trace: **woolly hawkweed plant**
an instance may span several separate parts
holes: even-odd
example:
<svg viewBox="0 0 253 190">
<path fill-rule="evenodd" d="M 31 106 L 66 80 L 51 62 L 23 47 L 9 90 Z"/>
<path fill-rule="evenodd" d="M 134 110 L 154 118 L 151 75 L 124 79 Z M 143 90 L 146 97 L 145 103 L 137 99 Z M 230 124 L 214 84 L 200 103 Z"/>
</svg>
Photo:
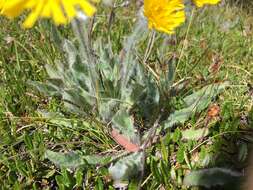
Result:
<svg viewBox="0 0 253 190">
<path fill-rule="evenodd" d="M 140 60 L 138 49 L 138 45 L 149 33 L 145 23 L 141 17 L 134 27 L 132 34 L 124 39 L 122 51 L 115 53 L 112 49 L 112 44 L 108 43 L 103 43 L 103 39 L 97 39 L 93 41 L 88 37 L 87 24 L 81 20 L 73 20 L 72 25 L 75 35 L 79 42 L 77 46 L 69 40 L 64 40 L 63 45 L 63 49 L 66 53 L 66 60 L 62 61 L 57 61 L 55 65 L 46 65 L 46 69 L 50 78 L 47 83 L 35 82 L 31 82 L 32 85 L 47 96 L 56 96 L 62 99 L 66 108 L 71 112 L 76 114 L 81 117 L 90 116 L 97 118 L 104 125 L 108 135 L 112 137 L 115 141 L 125 149 L 125 153 L 115 154 L 109 154 L 105 156 L 106 160 L 101 160 L 95 164 L 107 165 L 113 163 L 109 168 L 109 172 L 114 180 L 114 187 L 120 187 L 127 186 L 129 182 L 137 176 L 140 181 L 144 174 L 144 166 L 146 158 L 151 155 L 145 153 L 147 148 L 151 147 L 155 139 L 160 136 L 160 132 L 165 131 L 179 123 L 183 123 L 187 120 L 195 113 L 199 113 L 207 107 L 215 96 L 223 90 L 227 85 L 227 83 L 207 86 L 191 95 L 184 97 L 185 107 L 180 110 L 174 110 L 171 100 L 185 87 L 185 81 L 174 82 L 174 78 L 177 59 L 166 60 L 167 72 L 159 75 L 159 79 L 146 65 L 147 55 Z M 78 161 L 73 163 L 73 168 L 81 167 L 85 162 L 87 156 L 91 156 L 92 160 L 87 160 L 90 165 L 97 159 L 96 155 L 83 155 L 76 152 L 75 154 L 71 153 Z M 47 151 L 46 156 L 57 165 L 64 166 L 66 165 L 58 160 L 65 160 L 71 155 Z M 144 122 L 142 127 L 138 124 L 141 119 Z M 70 162 L 67 166 L 72 168 Z M 151 39 L 154 35 L 149 35 Z"/>
<path fill-rule="evenodd" d="M 31 11 L 30 15 L 23 25 L 30 28 L 39 17 L 52 18 L 56 24 L 63 24 L 71 21 L 72 28 L 77 41 L 64 39 L 62 45 L 62 49 L 65 53 L 65 59 L 56 61 L 54 65 L 45 65 L 49 78 L 46 83 L 31 81 L 31 85 L 48 96 L 60 97 L 68 111 L 76 114 L 80 117 L 91 116 L 101 122 L 104 126 L 104 130 L 125 150 L 123 154 L 108 154 L 102 158 L 95 155 L 89 155 L 78 152 L 67 154 L 58 153 L 47 150 L 46 157 L 59 166 L 74 169 L 81 168 L 84 164 L 97 165 L 110 165 L 109 172 L 114 181 L 114 187 L 125 187 L 134 179 L 140 188 L 140 182 L 145 174 L 144 171 L 146 159 L 152 165 L 146 150 L 155 142 L 155 137 L 160 135 L 160 132 L 168 132 L 169 128 L 186 121 L 195 113 L 199 113 L 207 107 L 215 96 L 221 92 L 227 85 L 227 83 L 209 85 L 183 98 L 184 106 L 181 110 L 175 110 L 171 101 L 185 86 L 185 80 L 174 82 L 177 59 L 173 57 L 169 60 L 163 60 L 166 66 L 166 72 L 159 75 L 148 65 L 147 61 L 152 51 L 156 31 L 172 34 L 178 26 L 185 22 L 185 4 L 180 0 L 160 0 L 156 1 L 144 0 L 144 7 L 141 11 L 130 35 L 125 37 L 122 50 L 116 53 L 112 48 L 112 42 L 102 38 L 92 39 L 87 28 L 90 21 L 86 16 L 80 17 L 84 13 L 89 16 L 95 14 L 95 8 L 89 3 L 94 1 L 69 1 L 65 0 L 53 1 L 21 1 L 8 1 L 0 0 L 1 14 L 11 17 L 17 16 L 24 10 Z M 139 43 L 144 43 L 145 38 L 149 38 L 145 55 L 140 55 Z M 195 0 L 197 7 L 207 3 L 213 4 L 219 1 L 206 1 Z M 140 127 L 137 120 L 142 120 L 144 127 Z M 55 11 L 61 14 L 55 16 Z M 148 28 L 152 30 L 150 35 Z"/>
</svg>

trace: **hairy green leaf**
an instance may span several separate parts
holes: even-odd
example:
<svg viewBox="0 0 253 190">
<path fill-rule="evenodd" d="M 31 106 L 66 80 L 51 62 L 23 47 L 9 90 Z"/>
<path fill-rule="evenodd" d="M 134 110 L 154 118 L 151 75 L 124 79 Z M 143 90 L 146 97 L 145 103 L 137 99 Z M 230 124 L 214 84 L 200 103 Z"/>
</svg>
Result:
<svg viewBox="0 0 253 190">
<path fill-rule="evenodd" d="M 169 128 L 177 124 L 182 124 L 188 120 L 193 114 L 198 113 L 206 109 L 211 102 L 213 98 L 223 91 L 229 84 L 228 82 L 223 82 L 225 83 L 209 85 L 194 93 L 184 98 L 185 104 L 186 102 L 187 107 L 180 110 L 177 110 L 169 116 L 169 117 L 164 123 L 164 129 Z"/>
<path fill-rule="evenodd" d="M 189 186 L 203 186 L 209 188 L 213 186 L 222 185 L 236 181 L 238 181 L 238 180 L 242 175 L 241 173 L 224 168 L 208 168 L 210 169 L 205 169 L 194 171 L 185 176 L 184 181 L 184 185 Z"/>
<path fill-rule="evenodd" d="M 112 177 L 114 181 L 115 186 L 117 186 L 123 182 L 128 183 L 128 180 L 132 177 L 137 176 L 142 170 L 142 164 L 143 153 L 141 152 L 137 152 L 123 158 L 116 162 L 115 165 L 114 165 L 109 168 L 109 172 Z"/>
<path fill-rule="evenodd" d="M 129 115 L 126 110 L 119 110 L 114 116 L 112 119 L 113 127 L 119 131 L 126 137 L 133 142 L 136 143 L 139 141 L 135 130 L 133 118 L 130 116 Z"/>
<path fill-rule="evenodd" d="M 205 128 L 201 129 L 193 129 L 192 128 L 182 131 L 182 139 L 189 140 L 197 140 L 206 136 L 209 134 L 209 130 Z"/>
<path fill-rule="evenodd" d="M 55 164 L 59 166 L 59 167 L 63 167 L 73 169 L 75 169 L 85 164 L 85 162 L 81 155 L 80 154 L 76 152 L 64 153 L 59 153 L 48 150 L 47 150 L 45 154 L 46 159 L 47 158 Z"/>
</svg>

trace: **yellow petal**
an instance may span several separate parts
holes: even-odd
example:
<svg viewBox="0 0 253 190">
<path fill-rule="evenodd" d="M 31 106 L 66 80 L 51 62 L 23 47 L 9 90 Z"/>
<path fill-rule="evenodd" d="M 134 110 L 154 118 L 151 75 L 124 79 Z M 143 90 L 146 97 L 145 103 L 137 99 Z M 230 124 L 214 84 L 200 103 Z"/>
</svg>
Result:
<svg viewBox="0 0 253 190">
<path fill-rule="evenodd" d="M 96 13 L 96 8 L 89 3 L 85 0 L 80 0 L 79 3 L 79 5 L 82 10 L 87 16 L 91 16 L 94 15 L 95 11 Z"/>
<path fill-rule="evenodd" d="M 23 25 L 29 28 L 33 26 L 36 21 L 40 18 L 49 18 L 53 19 L 54 23 L 58 25 L 59 24 L 66 24 L 77 15 L 77 11 L 82 11 L 88 16 L 92 16 L 96 11 L 96 7 L 90 3 L 93 2 L 99 2 L 99 0 L 0 0 L 0 14 L 4 15 L 10 18 L 16 17 L 23 13 L 24 11 L 28 11 L 30 13 L 25 21 Z"/>
<path fill-rule="evenodd" d="M 22 0 L 10 0 L 8 1 L 6 0 L 3 8 L 1 12 L 1 14 L 2 14 L 8 17 L 12 18 L 20 15 L 24 9 L 24 7 L 26 3 L 26 1 Z"/>
<path fill-rule="evenodd" d="M 39 17 L 42 11 L 44 6 L 44 2 L 42 1 L 40 1 L 34 9 L 29 15 L 28 17 L 23 24 L 23 27 L 27 28 L 31 28 Z"/>
<path fill-rule="evenodd" d="M 65 24 L 67 23 L 67 19 L 64 14 L 62 10 L 62 6 L 61 8 L 55 1 L 50 1 L 51 3 L 51 15 L 54 21 L 57 25 L 61 24 Z"/>
<path fill-rule="evenodd" d="M 205 5 L 205 4 L 209 4 L 213 5 L 218 3 L 221 1 L 219 0 L 194 0 L 194 4 L 195 3 L 197 7 L 201 7 Z"/>
<path fill-rule="evenodd" d="M 62 0 L 62 5 L 65 12 L 69 20 L 70 20 L 76 16 L 76 11 L 72 3 L 68 0 Z"/>
<path fill-rule="evenodd" d="M 184 4 L 183 4 L 182 0 L 155 0 L 157 1 L 151 0 L 144 0 L 144 14 L 146 17 L 148 21 L 148 25 L 150 29 L 156 29 L 157 31 L 164 32 L 169 34 L 174 33 L 175 28 L 181 25 L 185 20 Z"/>
</svg>

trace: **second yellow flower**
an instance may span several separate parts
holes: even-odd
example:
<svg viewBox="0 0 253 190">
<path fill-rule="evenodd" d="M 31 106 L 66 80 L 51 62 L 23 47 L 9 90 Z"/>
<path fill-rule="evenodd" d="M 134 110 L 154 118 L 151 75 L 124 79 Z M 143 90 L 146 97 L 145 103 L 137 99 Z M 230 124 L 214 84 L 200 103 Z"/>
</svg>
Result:
<svg viewBox="0 0 253 190">
<path fill-rule="evenodd" d="M 182 1 L 183 0 L 144 0 L 144 14 L 146 17 L 148 21 L 148 25 L 150 29 L 156 29 L 157 31 L 164 32 L 169 34 L 174 33 L 174 29 L 180 25 L 185 22 L 185 16 L 184 5 Z"/>
</svg>

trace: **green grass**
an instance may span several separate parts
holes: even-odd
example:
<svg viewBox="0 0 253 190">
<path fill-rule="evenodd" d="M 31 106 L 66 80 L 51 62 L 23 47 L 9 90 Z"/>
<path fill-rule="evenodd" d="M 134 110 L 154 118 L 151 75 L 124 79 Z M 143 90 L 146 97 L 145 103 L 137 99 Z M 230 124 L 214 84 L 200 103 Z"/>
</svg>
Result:
<svg viewBox="0 0 253 190">
<path fill-rule="evenodd" d="M 241 171 L 246 167 L 247 154 L 252 138 L 253 115 L 252 100 L 249 90 L 249 85 L 253 85 L 253 14 L 241 7 L 233 4 L 193 11 L 184 26 L 177 30 L 177 35 L 169 39 L 165 50 L 167 56 L 164 60 L 169 59 L 173 54 L 179 59 L 176 80 L 189 78 L 189 82 L 179 97 L 175 99 L 176 106 L 181 107 L 181 97 L 208 84 L 224 81 L 230 81 L 230 86 L 227 90 L 214 100 L 212 104 L 218 104 L 221 110 L 220 116 L 207 122 L 207 110 L 193 117 L 183 125 L 178 126 L 159 137 L 157 144 L 147 150 L 148 157 L 143 180 L 141 185 L 143 189 L 181 189 L 183 177 L 189 170 L 210 167 L 226 167 Z M 105 165 L 98 168 L 88 165 L 76 171 L 70 171 L 56 166 L 45 157 L 45 151 L 49 149 L 58 152 L 80 151 L 82 153 L 105 155 L 109 153 L 121 153 L 122 149 L 110 138 L 107 128 L 95 118 L 87 117 L 81 118 L 72 113 L 67 112 L 59 99 L 46 97 L 33 90 L 26 82 L 30 80 L 37 81 L 46 81 L 47 77 L 43 66 L 48 63 L 53 64 L 55 60 L 62 58 L 50 35 L 50 27 L 41 24 L 33 29 L 25 31 L 20 28 L 20 21 L 11 21 L 0 18 L 1 26 L 5 26 L 0 29 L 0 147 L 0 175 L 1 189 L 53 189 L 62 185 L 62 189 L 70 189 L 74 186 L 79 190 L 83 185 L 87 189 L 113 189 L 111 180 Z M 111 29 L 111 37 L 114 51 L 120 51 L 122 41 L 124 36 L 128 33 L 133 22 L 132 15 L 127 9 L 120 8 L 116 12 L 117 16 Z M 190 128 L 196 129 L 205 127 L 209 129 L 209 135 L 202 139 L 185 141 L 181 140 L 182 132 Z M 160 73 L 164 63 L 159 63 L 156 58 L 160 55 L 159 43 L 164 36 L 158 34 L 153 53 L 148 61 L 155 72 Z M 98 20 L 92 37 L 106 36 L 108 31 L 106 14 L 98 16 Z M 56 115 L 54 121 L 47 119 L 42 112 L 56 112 L 65 114 L 66 120 L 57 120 L 61 115 Z M 216 73 L 209 70 L 214 63 L 219 64 L 220 68 Z M 62 28 L 62 33 L 67 37 L 72 35 L 67 32 Z"/>
</svg>

